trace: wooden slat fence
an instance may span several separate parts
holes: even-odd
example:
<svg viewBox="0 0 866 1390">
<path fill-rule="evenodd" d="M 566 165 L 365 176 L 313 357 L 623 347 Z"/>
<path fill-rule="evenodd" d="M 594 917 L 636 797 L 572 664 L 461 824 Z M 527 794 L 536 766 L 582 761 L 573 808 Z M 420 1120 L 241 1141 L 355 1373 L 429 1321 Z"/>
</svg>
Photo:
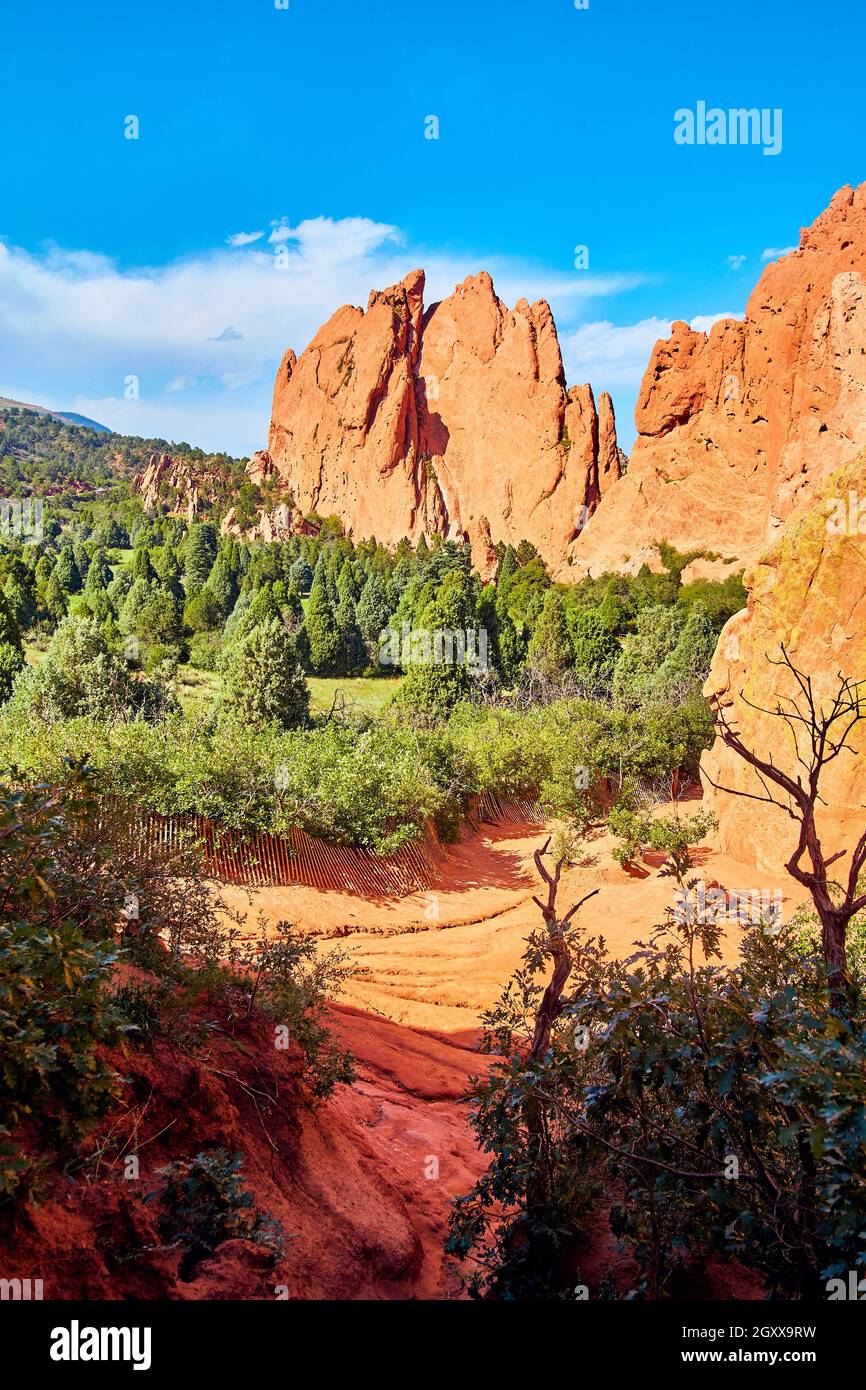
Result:
<svg viewBox="0 0 866 1390">
<path fill-rule="evenodd" d="M 390 856 L 380 856 L 367 849 L 326 841 L 292 826 L 279 835 L 263 832 L 245 832 L 224 827 L 204 816 L 191 813 L 160 815 L 112 799 L 105 809 L 113 818 L 116 832 L 118 818 L 142 854 L 193 847 L 201 854 L 205 873 L 219 881 L 255 887 L 303 885 L 326 891 L 346 891 L 366 896 L 400 896 L 429 888 L 438 883 L 445 850 L 431 824 L 422 839 L 412 841 Z M 481 823 L 533 823 L 544 819 L 535 803 L 500 799 L 490 793 L 474 799 L 466 818 L 476 830 Z"/>
</svg>

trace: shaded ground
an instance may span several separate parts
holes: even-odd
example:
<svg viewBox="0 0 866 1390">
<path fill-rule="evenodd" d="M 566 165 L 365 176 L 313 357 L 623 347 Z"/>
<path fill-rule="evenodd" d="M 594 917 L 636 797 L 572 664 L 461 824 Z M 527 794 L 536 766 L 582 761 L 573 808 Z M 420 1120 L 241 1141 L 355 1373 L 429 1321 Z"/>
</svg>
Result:
<svg viewBox="0 0 866 1390">
<path fill-rule="evenodd" d="M 488 827 L 467 835 L 446 859 L 440 884 L 428 894 L 368 902 L 349 894 L 322 893 L 306 887 L 230 891 L 235 905 L 273 921 L 288 919 L 305 931 L 330 939 L 324 948 L 346 950 L 357 970 L 333 1016 L 343 1041 L 359 1058 L 359 1083 L 330 1104 L 340 1124 L 357 1125 L 378 1166 L 401 1196 L 399 1221 L 408 1220 L 419 1241 L 419 1265 L 411 1282 L 425 1296 L 447 1297 L 455 1288 L 441 1251 L 450 1197 L 467 1189 L 484 1164 L 475 1146 L 463 1097 L 468 1080 L 486 1065 L 474 1048 L 480 1014 L 494 1003 L 521 957 L 525 936 L 539 921 L 532 853 L 546 836 L 537 826 Z M 651 861 L 628 873 L 612 860 L 613 838 L 600 829 L 586 841 L 584 861 L 564 875 L 559 899 L 564 908 L 595 886 L 601 890 L 581 911 L 590 933 L 604 935 L 612 952 L 623 955 L 660 920 L 672 900 L 672 884 Z M 699 877 L 737 892 L 780 891 L 786 913 L 802 896 L 793 884 L 771 881 L 723 855 L 709 842 L 698 850 Z M 711 1275 L 715 1296 L 732 1296 L 725 1284 L 736 1272 L 721 1270 Z M 598 1256 L 603 1265 L 613 1259 L 610 1234 L 601 1231 Z M 738 930 L 734 925 L 725 940 L 728 959 L 736 953 Z M 740 1278 L 738 1296 L 757 1296 L 757 1291 Z M 429 1178 L 432 1157 L 439 1177 Z"/>
<path fill-rule="evenodd" d="M 272 1023 L 225 1018 L 195 1055 L 169 1038 L 116 1055 L 113 1063 L 126 1079 L 123 1104 L 95 1129 L 81 1157 L 64 1172 L 46 1173 L 40 1200 L 0 1231 L 0 1272 L 6 1277 L 43 1278 L 46 1298 L 371 1298 L 376 1300 L 456 1297 L 460 1288 L 442 1253 L 451 1198 L 470 1189 L 487 1160 L 476 1148 L 464 1098 L 469 1079 L 487 1064 L 473 1049 L 480 1012 L 494 1002 L 520 958 L 525 935 L 538 922 L 532 852 L 544 837 L 536 826 L 510 826 L 470 834 L 446 859 L 436 892 L 381 902 L 303 888 L 228 891 L 236 906 L 274 922 L 284 917 L 323 937 L 324 950 L 347 949 L 358 968 L 342 1002 L 332 1007 L 333 1026 L 357 1058 L 358 1081 L 315 1110 L 302 1103 L 299 1053 L 275 1050 Z M 221 1147 L 244 1154 L 244 1179 L 261 1210 L 274 1214 L 286 1232 L 285 1252 L 275 1260 L 249 1241 L 229 1240 L 186 1277 L 181 1270 L 181 1252 L 159 1235 L 154 1202 L 145 1200 L 166 1161 Z M 593 886 L 602 890 L 584 909 L 585 924 L 622 954 L 658 920 L 671 900 L 671 885 L 652 864 L 631 875 L 612 862 L 610 837 L 599 831 L 587 842 L 584 862 L 564 876 L 560 900 L 564 908 Z M 703 877 L 736 890 L 789 888 L 761 880 L 708 845 L 701 851 Z M 759 1296 L 760 1290 L 728 1268 L 704 1270 L 689 1296 Z M 620 1259 L 602 1214 L 582 1275 L 594 1280 Z M 135 1153 L 141 1173 L 129 1181 L 124 1160 Z"/>
</svg>

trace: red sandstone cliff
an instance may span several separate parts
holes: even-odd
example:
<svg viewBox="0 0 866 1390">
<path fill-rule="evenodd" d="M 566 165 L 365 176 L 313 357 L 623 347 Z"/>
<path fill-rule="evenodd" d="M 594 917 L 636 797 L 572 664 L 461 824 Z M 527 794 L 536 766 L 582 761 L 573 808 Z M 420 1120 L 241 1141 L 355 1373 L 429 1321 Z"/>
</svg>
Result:
<svg viewBox="0 0 866 1390">
<path fill-rule="evenodd" d="M 749 300 L 744 322 L 724 319 L 707 335 L 675 322 L 670 339 L 657 343 L 642 383 L 635 419 L 639 432 L 626 475 L 612 485 L 600 509 L 570 550 L 576 573 L 636 568 L 651 557 L 655 540 L 666 539 L 682 551 L 705 549 L 737 565 L 753 562 L 780 531 L 798 503 L 832 471 L 866 446 L 866 308 L 863 277 L 866 270 L 866 187 L 840 189 L 825 212 L 801 234 L 799 248 L 766 268 Z M 731 572 L 722 562 L 716 572 Z"/>
<path fill-rule="evenodd" d="M 749 606 L 731 619 L 721 635 L 705 691 L 719 700 L 730 723 L 741 732 L 746 746 L 792 775 L 799 773 L 790 729 L 777 717 L 764 713 L 795 697 L 806 707 L 792 675 L 777 665 L 783 643 L 795 667 L 811 679 L 817 705 L 827 711 L 838 686 L 839 675 L 862 681 L 866 675 L 866 509 L 861 500 L 862 522 L 849 498 L 866 499 L 866 453 L 829 476 L 818 492 L 803 504 L 748 576 Z M 799 825 L 782 810 L 745 798 L 765 795 L 754 771 L 718 740 L 701 761 L 705 790 L 718 820 L 721 843 L 726 852 L 744 862 L 779 874 L 780 885 L 786 880 L 781 868 L 796 846 Z M 818 811 L 818 830 L 827 853 L 851 849 L 866 825 L 866 726 L 860 723 L 850 731 L 846 750 L 827 766 L 820 784 L 824 804 Z M 847 876 L 847 860 L 841 861 L 840 878 Z M 840 502 L 844 505 L 845 523 L 840 523 Z M 801 731 L 801 752 L 808 747 Z M 719 785 L 741 795 L 718 790 Z"/>
<path fill-rule="evenodd" d="M 530 540 L 555 568 L 620 469 L 611 399 L 602 394 L 597 408 L 589 385 L 566 390 L 558 338 L 548 304 L 520 301 L 511 311 L 498 299 L 488 273 L 470 277 L 448 298 L 423 310 L 424 273 L 417 269 L 400 284 L 370 295 L 367 311 L 344 305 L 322 328 L 299 359 L 289 349 L 277 374 L 269 439 L 269 456 L 300 511 L 339 516 L 350 533 L 396 543 L 401 537 L 437 533 L 471 540 L 475 562 L 484 573 L 492 566 L 492 542 Z"/>
</svg>

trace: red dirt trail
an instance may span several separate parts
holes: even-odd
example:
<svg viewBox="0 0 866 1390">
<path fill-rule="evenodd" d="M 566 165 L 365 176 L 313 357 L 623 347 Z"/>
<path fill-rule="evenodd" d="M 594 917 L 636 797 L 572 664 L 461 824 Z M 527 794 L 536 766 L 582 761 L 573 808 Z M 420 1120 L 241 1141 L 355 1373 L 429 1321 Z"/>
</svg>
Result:
<svg viewBox="0 0 866 1390">
<path fill-rule="evenodd" d="M 444 860 L 441 882 L 430 893 L 377 901 L 303 887 L 254 890 L 222 889 L 232 908 L 246 910 L 248 927 L 284 919 L 321 938 L 323 950 L 345 950 L 356 972 L 333 1011 L 335 1029 L 357 1057 L 358 1081 L 312 1111 L 300 1102 L 298 1053 L 276 1051 L 270 1026 L 263 1022 L 217 1032 L 197 1057 L 163 1040 L 116 1057 L 117 1068 L 127 1079 L 124 1106 L 97 1129 L 86 1166 L 53 1180 L 11 1233 L 0 1233 L 0 1262 L 5 1276 L 43 1277 L 46 1298 L 438 1298 L 459 1296 L 458 1282 L 442 1255 L 450 1198 L 469 1189 L 486 1162 L 475 1146 L 464 1097 L 469 1078 L 486 1064 L 473 1049 L 481 1012 L 493 1004 L 520 959 L 526 934 L 539 923 L 532 852 L 545 838 L 538 826 L 487 827 L 467 835 Z M 187 1279 L 181 1277 L 179 1251 L 164 1248 L 155 1226 L 155 1205 L 144 1201 L 165 1162 L 219 1146 L 244 1153 L 244 1177 L 260 1208 L 279 1219 L 287 1235 L 285 1255 L 275 1263 L 247 1241 L 227 1241 Z M 672 884 L 651 864 L 629 875 L 612 860 L 610 835 L 598 830 L 585 842 L 583 862 L 563 876 L 559 902 L 564 908 L 595 886 L 601 890 L 581 911 L 588 930 L 605 935 L 612 951 L 622 955 L 661 918 L 672 897 Z M 732 889 L 789 889 L 785 884 L 767 883 L 707 845 L 697 852 L 702 876 Z M 124 1155 L 140 1155 L 140 1180 L 124 1180 Z"/>
</svg>

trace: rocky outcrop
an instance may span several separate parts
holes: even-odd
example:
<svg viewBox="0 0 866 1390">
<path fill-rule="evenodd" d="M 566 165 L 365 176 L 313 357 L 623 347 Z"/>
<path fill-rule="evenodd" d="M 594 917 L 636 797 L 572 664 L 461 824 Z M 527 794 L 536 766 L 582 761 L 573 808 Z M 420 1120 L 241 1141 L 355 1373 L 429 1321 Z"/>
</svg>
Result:
<svg viewBox="0 0 866 1390">
<path fill-rule="evenodd" d="M 783 642 L 794 666 L 811 679 L 818 703 L 825 707 L 838 688 L 838 674 L 854 679 L 866 678 L 866 458 L 864 454 L 826 479 L 818 494 L 805 503 L 748 576 L 748 608 L 733 617 L 722 632 L 705 692 L 722 703 L 729 722 L 741 732 L 746 746 L 793 774 L 797 772 L 792 736 L 780 719 L 764 712 L 798 692 L 792 674 L 776 665 Z M 720 785 L 741 794 L 763 795 L 754 771 L 717 740 L 701 762 L 705 790 L 718 820 L 722 849 L 737 859 L 780 874 L 796 843 L 797 824 L 781 810 L 715 789 Z M 851 749 L 829 764 L 820 782 L 824 804 L 817 817 L 822 841 L 828 853 L 850 848 L 866 826 L 866 726 L 859 724 L 848 738 Z"/>
<path fill-rule="evenodd" d="M 645 560 L 654 562 L 654 542 L 664 538 L 682 551 L 709 551 L 716 575 L 755 561 L 799 505 L 830 473 L 866 445 L 866 183 L 855 190 L 845 186 L 813 225 L 801 233 L 799 248 L 766 268 L 749 300 L 744 321 L 723 320 L 707 335 L 675 322 L 670 339 L 657 344 L 642 383 L 635 417 L 639 432 L 626 475 L 613 483 L 589 524 L 570 549 L 577 574 L 615 569 L 636 570 Z"/>
<path fill-rule="evenodd" d="M 230 535 L 250 542 L 255 541 L 269 542 L 286 540 L 296 535 L 316 536 L 320 528 L 316 521 L 307 519 L 299 509 L 286 503 L 278 503 L 269 511 L 264 509 L 253 524 L 245 526 L 238 521 L 236 507 L 231 507 L 222 519 L 220 530 L 222 536 Z"/>
<path fill-rule="evenodd" d="M 164 485 L 171 489 L 177 500 L 180 512 L 191 523 L 195 518 L 199 509 L 200 468 L 190 460 L 178 459 L 167 453 L 151 455 L 147 465 L 134 479 L 135 490 L 139 493 L 146 511 L 153 512 L 161 500 L 161 489 L 165 490 Z"/>
<path fill-rule="evenodd" d="M 423 309 L 424 273 L 417 269 L 396 286 L 371 294 L 366 311 L 345 305 L 322 328 L 299 359 L 290 349 L 282 359 L 275 386 L 268 452 L 280 479 L 302 512 L 337 516 L 352 535 L 392 542 L 436 533 L 470 541 L 481 572 L 491 570 L 495 543 L 530 540 L 553 566 L 560 567 L 569 547 L 621 469 L 610 396 L 601 396 L 598 410 L 589 386 L 566 389 L 558 338 L 549 305 L 521 300 L 511 311 L 498 299 L 488 273 L 469 277 L 448 299 Z"/>
</svg>

